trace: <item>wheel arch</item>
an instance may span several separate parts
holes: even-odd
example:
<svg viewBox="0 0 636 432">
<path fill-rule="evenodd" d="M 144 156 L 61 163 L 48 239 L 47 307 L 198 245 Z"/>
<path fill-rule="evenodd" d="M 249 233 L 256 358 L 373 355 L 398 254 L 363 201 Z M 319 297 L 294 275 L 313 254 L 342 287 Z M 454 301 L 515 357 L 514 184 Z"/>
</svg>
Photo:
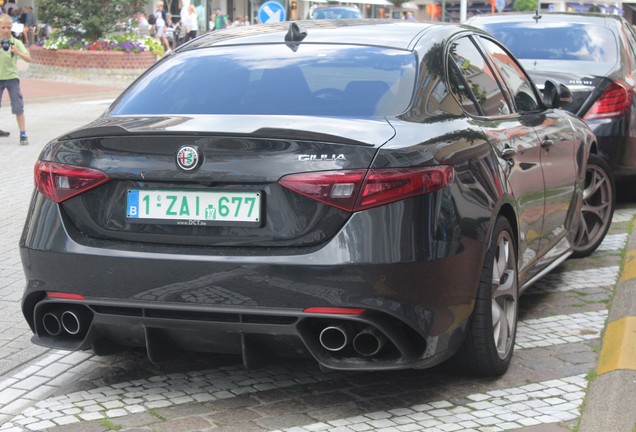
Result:
<svg viewBox="0 0 636 432">
<path fill-rule="evenodd" d="M 589 155 L 590 154 L 592 154 L 599 155 L 596 141 L 592 141 L 590 145 Z"/>
<path fill-rule="evenodd" d="M 513 238 L 515 245 L 515 250 L 518 254 L 519 236 L 519 230 L 518 226 L 516 213 L 513 207 L 510 203 L 506 202 L 501 205 L 501 206 L 493 219 L 491 227 L 494 227 L 496 220 L 499 216 L 505 217 L 508 221 L 513 231 Z M 491 235 L 492 237 L 492 230 Z"/>
</svg>

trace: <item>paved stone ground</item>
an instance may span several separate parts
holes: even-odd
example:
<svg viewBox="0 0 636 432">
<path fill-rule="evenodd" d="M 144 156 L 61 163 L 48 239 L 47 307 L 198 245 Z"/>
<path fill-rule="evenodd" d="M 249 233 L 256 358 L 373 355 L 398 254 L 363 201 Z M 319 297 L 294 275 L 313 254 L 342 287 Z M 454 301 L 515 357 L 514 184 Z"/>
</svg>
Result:
<svg viewBox="0 0 636 432">
<path fill-rule="evenodd" d="M 140 351 L 100 358 L 88 353 L 70 353 L 42 348 L 30 344 L 30 332 L 23 320 L 18 306 L 24 284 L 17 246 L 32 187 L 32 166 L 46 141 L 97 116 L 107 107 L 104 101 L 88 101 L 85 95 L 71 103 L 50 99 L 26 105 L 32 145 L 19 148 L 15 136 L 0 139 L 4 157 L 0 162 L 0 201 L 4 219 L 0 231 L 0 431 L 50 430 L 57 432 L 86 431 L 238 431 L 334 432 L 369 431 L 485 431 L 518 430 L 534 432 L 571 430 L 577 423 L 587 387 L 586 377 L 594 369 L 602 330 L 618 274 L 631 220 L 636 211 L 636 205 L 624 202 L 616 213 L 609 235 L 592 258 L 565 261 L 556 271 L 533 286 L 521 300 L 519 331 L 515 356 L 509 372 L 496 381 L 469 377 L 445 365 L 430 370 L 364 373 L 324 373 L 311 361 L 280 361 L 262 369 L 246 371 L 237 357 L 190 354 L 162 365 L 151 364 Z M 5 109 L 0 114 L 0 128 L 12 130 L 14 122 Z"/>
</svg>

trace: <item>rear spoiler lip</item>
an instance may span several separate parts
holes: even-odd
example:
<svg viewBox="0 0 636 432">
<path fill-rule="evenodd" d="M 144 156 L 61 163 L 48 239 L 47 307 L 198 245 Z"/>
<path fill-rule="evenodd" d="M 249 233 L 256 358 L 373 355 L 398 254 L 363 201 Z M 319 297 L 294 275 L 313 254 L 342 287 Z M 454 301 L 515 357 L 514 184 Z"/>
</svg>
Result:
<svg viewBox="0 0 636 432">
<path fill-rule="evenodd" d="M 102 117 L 83 127 L 72 131 L 58 138 L 58 140 L 87 139 L 113 136 L 144 135 L 178 135 L 223 136 L 312 141 L 328 142 L 378 148 L 394 137 L 396 131 L 385 117 L 353 117 L 343 118 L 296 116 L 212 116 L 146 116 Z"/>
</svg>

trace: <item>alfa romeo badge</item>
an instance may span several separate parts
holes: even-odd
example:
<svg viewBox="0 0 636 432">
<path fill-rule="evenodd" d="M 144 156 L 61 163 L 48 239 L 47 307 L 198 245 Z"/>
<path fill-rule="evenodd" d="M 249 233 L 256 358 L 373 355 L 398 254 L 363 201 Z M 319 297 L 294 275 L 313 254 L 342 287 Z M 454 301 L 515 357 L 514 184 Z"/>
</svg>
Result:
<svg viewBox="0 0 636 432">
<path fill-rule="evenodd" d="M 186 171 L 190 171 L 196 168 L 199 162 L 199 156 L 198 152 L 196 148 L 191 146 L 182 146 L 178 151 L 176 155 L 176 162 L 179 168 Z"/>
</svg>

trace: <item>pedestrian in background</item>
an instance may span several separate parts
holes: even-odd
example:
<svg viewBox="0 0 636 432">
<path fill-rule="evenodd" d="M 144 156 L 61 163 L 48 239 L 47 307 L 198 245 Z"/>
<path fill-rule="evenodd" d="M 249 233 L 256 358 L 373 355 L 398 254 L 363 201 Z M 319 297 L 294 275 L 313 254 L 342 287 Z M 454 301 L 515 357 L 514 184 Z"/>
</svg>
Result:
<svg viewBox="0 0 636 432">
<path fill-rule="evenodd" d="M 12 36 L 11 31 L 13 20 L 7 13 L 0 16 L 0 41 L 2 45 L 0 49 L 0 102 L 6 88 L 9 94 L 12 112 L 16 117 L 20 132 L 20 145 L 28 145 L 28 139 L 26 133 L 23 96 L 21 92 L 18 76 L 17 61 L 20 58 L 27 62 L 31 62 L 31 58 L 23 43 L 18 39 Z M 0 136 L 9 136 L 8 132 L 1 131 Z"/>
<path fill-rule="evenodd" d="M 150 35 L 150 25 L 148 20 L 146 16 L 143 12 L 138 12 L 134 14 L 133 20 L 136 22 L 137 34 L 140 38 L 147 37 Z"/>
<path fill-rule="evenodd" d="M 222 12 L 221 7 L 217 6 L 214 13 L 211 18 L 211 28 L 214 30 L 225 29 L 228 25 L 228 18 Z"/>
<path fill-rule="evenodd" d="M 25 20 L 25 41 L 28 48 L 35 41 L 34 37 L 37 30 L 37 21 L 32 7 L 26 7 Z"/>
<path fill-rule="evenodd" d="M 12 17 L 13 17 L 14 13 L 14 10 L 17 9 L 17 5 L 13 0 L 9 0 L 9 1 L 5 3 L 4 7 L 5 13 Z"/>
<path fill-rule="evenodd" d="M 158 1 L 156 4 L 157 9 L 154 14 L 155 37 L 160 41 L 165 48 L 167 54 L 172 50 L 171 49 L 169 42 L 166 36 L 166 27 L 170 25 L 170 21 L 164 9 L 163 1 Z"/>
<path fill-rule="evenodd" d="M 198 16 L 194 5 L 189 4 L 187 13 L 185 17 L 185 29 L 186 33 L 185 40 L 186 42 L 196 37 L 198 30 Z"/>
</svg>

